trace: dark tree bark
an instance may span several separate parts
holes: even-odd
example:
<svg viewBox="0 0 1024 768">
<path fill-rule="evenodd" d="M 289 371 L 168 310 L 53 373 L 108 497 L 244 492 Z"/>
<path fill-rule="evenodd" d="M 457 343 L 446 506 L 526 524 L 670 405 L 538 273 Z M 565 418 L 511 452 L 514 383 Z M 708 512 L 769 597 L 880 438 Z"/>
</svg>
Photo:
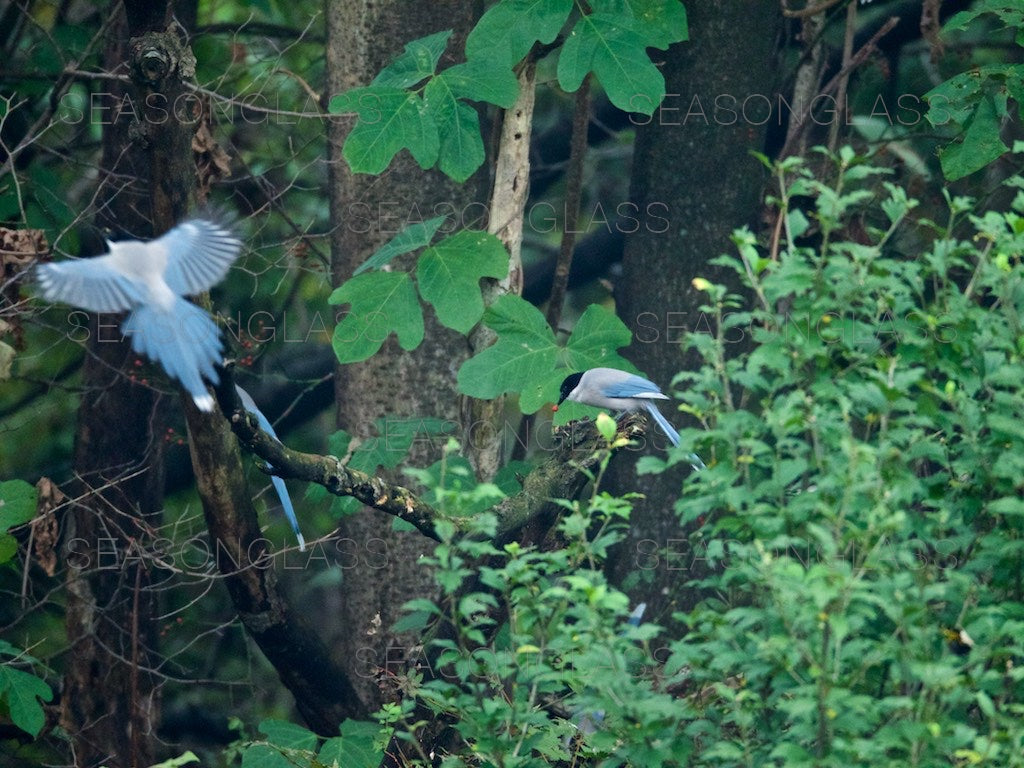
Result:
<svg viewBox="0 0 1024 768">
<path fill-rule="evenodd" d="M 220 413 L 206 414 L 199 412 L 188 398 L 183 398 L 188 426 L 193 467 L 213 545 L 213 555 L 241 621 L 295 698 L 297 709 L 311 729 L 327 737 L 336 735 L 341 721 L 365 712 L 353 685 L 342 669 L 332 662 L 329 652 L 315 629 L 295 611 L 279 590 L 273 564 L 262 535 L 242 462 L 241 453 L 230 424 Z M 226 373 L 217 390 L 221 400 L 234 401 L 235 395 L 230 375 Z"/>
<path fill-rule="evenodd" d="M 138 766 L 155 762 L 154 732 L 159 706 L 159 680 L 148 671 L 156 668 L 155 600 L 145 559 L 133 547 L 145 548 L 159 526 L 163 489 L 163 431 L 162 400 L 153 389 L 134 383 L 135 356 L 116 330 L 118 318 L 92 319 L 89 353 L 83 368 L 84 389 L 76 433 L 74 467 L 80 482 L 80 499 L 71 516 L 69 536 L 68 600 L 66 622 L 70 648 L 62 698 L 61 722 L 72 737 L 77 765 Z M 156 104 L 170 104 L 181 91 L 181 74 L 190 70 L 188 50 L 176 31 L 166 32 L 172 6 L 167 3 L 128 2 L 111 6 L 122 17 L 111 27 L 104 57 L 108 72 L 126 68 L 133 81 L 126 86 L 111 82 L 108 106 L 113 116 L 103 136 L 103 178 L 118 181 L 101 186 L 99 222 L 138 237 L 149 237 L 170 227 L 184 212 L 194 176 L 190 147 L 191 127 L 153 111 Z"/>
<path fill-rule="evenodd" d="M 765 112 L 752 109 L 774 95 L 777 80 L 773 59 L 782 17 L 776 0 L 720 0 L 688 4 L 690 41 L 669 48 L 663 69 L 668 95 L 660 112 L 638 129 L 630 197 L 648 217 L 636 234 L 627 237 L 623 277 L 616 289 L 617 312 L 634 333 L 628 356 L 653 380 L 666 389 L 675 373 L 698 365 L 694 355 L 683 355 L 678 342 L 685 330 L 709 331 L 696 309 L 706 299 L 691 284 L 697 275 L 740 291 L 734 274 L 707 262 L 732 248 L 728 237 L 734 228 L 755 223 L 765 175 L 749 150 L 762 150 L 766 130 Z M 642 582 L 632 590 L 649 604 L 648 614 L 655 621 L 666 620 L 665 610 L 688 606 L 692 599 L 683 592 L 695 562 L 673 512 L 673 502 L 679 497 L 683 471 L 636 477 L 633 458 L 619 457 L 610 480 L 619 491 L 640 491 L 647 497 L 636 505 L 627 538 L 611 565 L 612 576 L 620 585 L 629 575 L 646 568 L 654 575 L 653 585 Z M 662 409 L 674 423 L 682 418 L 667 407 Z M 745 115 L 741 108 L 747 98 L 750 109 Z"/>
<path fill-rule="evenodd" d="M 365 509 L 341 522 L 340 534 L 351 550 L 337 604 L 328 610 L 339 618 L 341 630 L 335 641 L 335 655 L 356 683 L 360 696 L 373 710 L 394 692 L 381 690 L 376 678 L 387 668 L 398 669 L 412 640 L 397 637 L 390 631 L 404 601 L 435 591 L 429 574 L 418 562 L 419 556 L 434 545 L 418 533 L 395 533 L 391 520 Z M 337 117 L 329 124 L 329 142 L 333 277 L 336 285 L 344 281 L 372 252 L 406 224 L 436 216 L 435 206 L 462 215 L 469 203 L 479 200 L 479 176 L 460 186 L 436 171 L 423 172 L 404 151 L 381 177 L 352 175 L 340 153 L 351 122 Z M 372 436 L 376 419 L 386 416 L 395 419 L 430 417 L 459 422 L 455 373 L 469 352 L 465 338 L 439 325 L 427 308 L 425 341 L 414 352 L 404 353 L 392 340 L 366 362 L 338 367 L 335 378 L 338 425 L 355 436 Z M 330 0 L 327 4 L 327 97 L 353 87 L 365 85 L 412 40 L 450 27 L 455 29 L 439 68 L 453 64 L 475 19 L 476 4 L 470 0 L 442 0 L 430 3 L 409 3 L 398 0 Z M 423 467 L 437 460 L 442 442 L 425 440 L 415 444 L 409 463 Z M 465 221 L 451 221 L 444 229 L 463 228 Z"/>
</svg>

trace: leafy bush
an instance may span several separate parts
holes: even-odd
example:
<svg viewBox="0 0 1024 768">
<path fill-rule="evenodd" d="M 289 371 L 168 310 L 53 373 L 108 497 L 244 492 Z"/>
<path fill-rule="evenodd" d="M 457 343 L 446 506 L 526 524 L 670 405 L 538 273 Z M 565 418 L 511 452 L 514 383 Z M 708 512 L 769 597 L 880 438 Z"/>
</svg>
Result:
<svg viewBox="0 0 1024 768">
<path fill-rule="evenodd" d="M 629 501 L 596 493 L 588 502 L 569 504 L 559 527 L 563 547 L 552 551 L 486 545 L 489 516 L 476 517 L 481 536 L 459 539 L 454 525 L 432 560 L 446 602 L 414 601 L 408 629 L 442 616 L 456 627 L 455 639 L 434 639 L 444 673 L 427 680 L 414 673 L 403 684 L 412 697 L 384 712 L 387 724 L 412 731 L 413 698 L 451 721 L 467 746 L 444 765 L 680 765 L 1024 765 L 1022 518 L 1024 369 L 1023 192 L 1009 212 L 971 215 L 972 200 L 949 197 L 947 220 L 910 219 L 918 204 L 863 158 L 846 149 L 831 159 L 834 179 L 823 184 L 796 158 L 772 167 L 781 186 L 773 202 L 781 219 L 778 242 L 759 245 L 746 230 L 735 233 L 736 254 L 716 260 L 741 274 L 753 298 L 745 300 L 703 280 L 716 333 L 689 337 L 706 364 L 675 381 L 702 426 L 684 432 L 683 444 L 699 444 L 711 467 L 689 479 L 676 508 L 695 556 L 713 567 L 685 585 L 707 596 L 692 611 L 675 616 L 688 630 L 669 642 L 654 624 L 628 625 L 628 599 L 604 581 L 600 565 L 628 519 Z M 667 460 L 643 459 L 647 473 L 686 459 L 679 448 Z"/>
<path fill-rule="evenodd" d="M 882 172 L 846 150 L 833 158 L 836 178 L 830 186 L 817 181 L 795 160 L 774 169 L 782 184 L 777 202 L 785 233 L 776 258 L 762 254 L 746 231 L 734 236 L 739 255 L 718 259 L 744 276 L 758 303 L 749 310 L 711 285 L 709 311 L 721 320 L 722 336 L 690 338 L 708 364 L 677 379 L 706 425 L 717 463 L 676 506 L 683 522 L 707 521 L 690 540 L 717 569 L 698 585 L 714 595 L 682 618 L 690 631 L 673 645 L 666 673 L 685 683 L 687 730 L 704 765 L 878 765 L 1024 764 L 1021 669 L 1024 437 L 1020 419 L 1024 396 L 1022 352 L 1024 193 L 1009 212 L 970 215 L 971 200 L 948 197 L 949 219 L 906 221 L 916 204 L 901 188 L 880 180 Z M 753 337 L 750 350 L 726 360 L 724 339 L 739 329 Z M 897 253 L 896 242 L 915 250 L 906 256 Z"/>
<path fill-rule="evenodd" d="M 430 560 L 443 597 L 439 605 L 421 598 L 406 605 L 411 612 L 404 628 L 421 628 L 435 620 L 449 622 L 455 631 L 435 637 L 427 651 L 433 674 L 414 673 L 401 686 L 413 695 L 383 711 L 382 719 L 404 731 L 413 731 L 415 698 L 437 716 L 449 718 L 467 747 L 441 763 L 448 767 L 472 764 L 517 767 L 578 763 L 584 757 L 609 758 L 612 764 L 656 765 L 668 756 L 683 757 L 691 750 L 680 738 L 677 708 L 670 695 L 657 689 L 643 669 L 652 663 L 647 648 L 659 629 L 629 618 L 628 597 L 608 584 L 600 569 L 610 547 L 621 540 L 631 501 L 598 492 L 584 502 L 564 502 L 565 512 L 557 527 L 561 547 L 543 552 L 511 543 L 499 550 L 491 544 L 497 520 L 487 512 L 472 517 L 470 536 L 459 536 L 455 523 L 438 526 L 443 539 Z M 614 442 L 615 426 L 607 415 L 602 416 L 605 438 Z M 594 483 L 597 487 L 611 454 L 606 452 Z"/>
</svg>

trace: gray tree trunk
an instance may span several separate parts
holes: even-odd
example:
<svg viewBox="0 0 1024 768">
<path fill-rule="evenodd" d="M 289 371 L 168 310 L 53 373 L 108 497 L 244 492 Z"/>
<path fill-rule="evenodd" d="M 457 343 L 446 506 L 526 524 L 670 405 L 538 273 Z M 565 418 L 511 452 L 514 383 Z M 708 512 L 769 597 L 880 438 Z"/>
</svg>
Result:
<svg viewBox="0 0 1024 768">
<path fill-rule="evenodd" d="M 373 709 L 394 693 L 380 685 L 388 670 L 399 671 L 412 639 L 395 636 L 390 629 L 406 600 L 434 594 L 431 576 L 417 560 L 433 546 L 417 533 L 396 533 L 390 518 L 365 509 L 341 522 L 340 535 L 346 542 L 346 566 L 336 608 L 339 630 L 334 646 L 335 657 L 349 672 L 363 700 Z M 406 224 L 437 216 L 437 210 L 462 212 L 469 203 L 480 200 L 480 174 L 461 186 L 435 171 L 423 172 L 404 151 L 382 176 L 352 175 L 340 152 L 351 123 L 335 117 L 329 125 L 330 190 L 333 276 L 336 286 L 352 275 L 354 269 Z M 356 437 L 371 437 L 377 418 L 406 419 L 428 416 L 459 423 L 456 371 L 468 354 L 467 339 L 440 326 L 428 308 L 425 341 L 412 353 L 403 352 L 392 339 L 373 357 L 363 363 L 336 368 L 337 424 Z M 448 28 L 456 29 L 440 67 L 453 64 L 475 19 L 476 4 L 468 0 L 441 0 L 429 3 L 410 3 L 399 0 L 329 0 L 327 7 L 327 96 L 366 84 L 412 40 Z M 416 442 L 408 463 L 425 467 L 439 458 L 442 440 Z M 445 228 L 462 228 L 463 221 L 452 221 Z M 396 472 L 392 478 L 409 480 Z"/>
<path fill-rule="evenodd" d="M 776 111 L 767 114 L 766 101 L 775 102 L 776 80 L 774 58 L 782 18 L 776 0 L 722 0 L 688 4 L 690 40 L 668 49 L 663 70 L 668 94 L 660 112 L 637 130 L 630 198 L 647 217 L 637 233 L 626 237 L 623 278 L 616 288 L 617 313 L 635 334 L 627 355 L 666 392 L 674 373 L 697 366 L 695 357 L 683 354 L 678 343 L 685 330 L 711 330 L 696 308 L 706 300 L 691 284 L 698 275 L 740 291 L 734 273 L 707 264 L 713 258 L 732 249 L 728 236 L 736 226 L 754 225 L 765 175 L 749 150 L 762 150 L 767 123 L 780 117 Z M 619 549 L 611 565 L 612 577 L 620 584 L 639 571 L 654 579 L 633 584 L 631 591 L 648 602 L 651 620 L 667 620 L 667 611 L 687 607 L 694 601 L 683 586 L 701 564 L 699 553 L 689 552 L 673 511 L 685 470 L 639 477 L 634 474 L 635 454 L 618 456 L 610 478 L 618 492 L 639 491 L 647 496 L 635 506 L 627 540 Z M 666 404 L 662 410 L 673 423 L 679 424 L 682 415 Z M 655 444 L 664 446 L 664 439 L 652 432 Z"/>
</svg>

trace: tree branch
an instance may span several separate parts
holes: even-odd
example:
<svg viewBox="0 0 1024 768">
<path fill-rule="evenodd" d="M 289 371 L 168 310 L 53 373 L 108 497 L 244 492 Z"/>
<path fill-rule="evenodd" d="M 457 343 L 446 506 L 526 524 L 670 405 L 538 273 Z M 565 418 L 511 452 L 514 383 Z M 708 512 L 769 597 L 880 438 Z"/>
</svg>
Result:
<svg viewBox="0 0 1024 768">
<path fill-rule="evenodd" d="M 407 488 L 389 483 L 383 479 L 348 467 L 338 457 L 293 451 L 260 429 L 255 417 L 245 411 L 237 397 L 230 370 L 224 370 L 215 391 L 221 410 L 225 413 L 233 431 L 243 445 L 271 465 L 263 471 L 285 478 L 317 483 L 336 496 L 351 496 L 365 505 L 410 523 L 425 536 L 435 541 L 441 541 L 433 526 L 445 516 Z M 492 510 L 498 518 L 497 540 L 505 540 L 532 520 L 560 509 L 550 500 L 558 498 L 573 498 L 589 479 L 581 470 L 596 466 L 598 452 L 606 445 L 591 422 L 582 420 L 556 430 L 557 446 L 551 456 L 526 477 L 521 491 L 497 504 Z M 633 414 L 619 422 L 619 437 L 634 439 L 644 434 L 646 420 L 641 414 Z"/>
<path fill-rule="evenodd" d="M 555 272 L 548 303 L 547 320 L 554 333 L 558 333 L 565 295 L 576 242 L 577 224 L 581 205 L 585 157 L 587 148 L 587 133 L 590 116 L 590 78 L 589 73 L 583 80 L 575 96 L 571 146 L 569 164 L 566 175 L 565 220 Z"/>
<path fill-rule="evenodd" d="M 851 58 L 834 77 L 820 89 L 819 95 L 828 95 L 836 91 L 843 79 L 847 77 L 851 71 L 863 64 L 872 53 L 876 51 L 879 40 L 895 28 L 901 19 L 894 16 L 889 19 Z M 802 133 L 811 115 L 812 100 L 805 108 L 796 123 L 792 126 L 785 144 L 779 154 L 779 158 L 785 158 L 794 153 L 794 146 Z"/>
<path fill-rule="evenodd" d="M 802 9 L 794 10 L 787 7 L 784 0 L 782 4 L 782 9 L 783 15 L 789 18 L 804 18 L 822 13 L 838 3 L 840 0 L 827 0 L 817 5 L 810 5 Z"/>
<path fill-rule="evenodd" d="M 366 708 L 348 676 L 332 659 L 329 651 L 314 629 L 290 605 L 278 588 L 274 569 L 267 567 L 269 558 L 243 471 L 238 442 L 223 420 L 198 411 L 190 397 L 183 396 L 193 467 L 207 525 L 210 531 L 217 566 L 222 573 L 233 604 L 247 630 L 294 696 L 298 710 L 312 729 L 325 736 L 336 735 L 339 724 L 347 718 L 367 716 Z"/>
<path fill-rule="evenodd" d="M 402 486 L 391 484 L 381 478 L 347 467 L 338 457 L 299 452 L 290 449 L 264 432 L 259 426 L 255 417 L 244 410 L 235 393 L 233 379 L 229 372 L 225 371 L 215 392 L 221 409 L 227 416 L 233 431 L 241 442 L 272 467 L 272 473 L 286 479 L 291 478 L 319 484 L 336 496 L 351 496 L 365 505 L 408 522 L 429 538 L 439 541 L 433 525 L 441 515 L 438 511 L 418 498 L 412 491 Z"/>
</svg>

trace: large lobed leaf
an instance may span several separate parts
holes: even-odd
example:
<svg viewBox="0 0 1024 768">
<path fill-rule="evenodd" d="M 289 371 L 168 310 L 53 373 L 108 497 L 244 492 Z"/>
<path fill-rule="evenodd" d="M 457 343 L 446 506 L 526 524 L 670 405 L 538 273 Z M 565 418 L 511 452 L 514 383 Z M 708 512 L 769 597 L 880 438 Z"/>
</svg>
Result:
<svg viewBox="0 0 1024 768">
<path fill-rule="evenodd" d="M 426 249 L 420 257 L 417 268 L 417 279 L 421 296 L 433 305 L 441 323 L 464 334 L 479 322 L 485 310 L 479 286 L 481 277 L 502 278 L 508 273 L 509 257 L 500 240 L 492 234 L 479 231 L 463 230 Z"/>
<path fill-rule="evenodd" d="M 350 304 L 350 311 L 336 327 L 331 344 L 340 363 L 361 362 L 376 353 L 391 333 L 395 333 L 402 348 L 409 351 L 420 344 L 424 335 L 423 317 L 413 284 L 408 274 L 401 272 L 368 272 L 351 278 L 333 292 L 329 298 L 330 304 Z"/>
<path fill-rule="evenodd" d="M 458 373 L 459 388 L 464 394 L 483 399 L 492 399 L 506 393 L 518 393 L 522 412 L 531 413 L 557 398 L 560 382 L 570 372 L 602 365 L 632 370 L 632 366 L 617 353 L 617 349 L 630 343 L 631 334 L 618 318 L 599 305 L 591 305 L 578 322 L 565 348 L 558 346 L 554 335 L 540 311 L 519 296 L 507 295 L 500 298 L 484 314 L 484 323 L 498 334 L 497 342 L 463 364 Z"/>
<path fill-rule="evenodd" d="M 332 97 L 329 108 L 332 113 L 354 112 L 360 118 L 344 143 L 343 155 L 354 172 L 378 174 L 386 169 L 396 154 L 403 149 L 408 149 L 421 168 L 429 168 L 437 161 L 440 144 L 437 127 L 433 119 L 425 113 L 423 102 L 418 94 L 391 86 L 370 85 Z"/>
<path fill-rule="evenodd" d="M 52 698 L 52 691 L 44 681 L 34 675 L 9 665 L 0 665 L 0 694 L 7 703 L 11 719 L 17 727 L 34 737 L 38 735 L 45 723 L 45 715 L 39 700 L 49 702 Z"/>
<path fill-rule="evenodd" d="M 573 0 L 503 0 L 491 8 L 483 15 L 469 35 L 466 42 L 466 54 L 468 59 L 478 58 L 492 61 L 496 67 L 510 68 L 525 57 L 535 42 L 550 43 L 559 33 L 573 7 Z"/>
</svg>

